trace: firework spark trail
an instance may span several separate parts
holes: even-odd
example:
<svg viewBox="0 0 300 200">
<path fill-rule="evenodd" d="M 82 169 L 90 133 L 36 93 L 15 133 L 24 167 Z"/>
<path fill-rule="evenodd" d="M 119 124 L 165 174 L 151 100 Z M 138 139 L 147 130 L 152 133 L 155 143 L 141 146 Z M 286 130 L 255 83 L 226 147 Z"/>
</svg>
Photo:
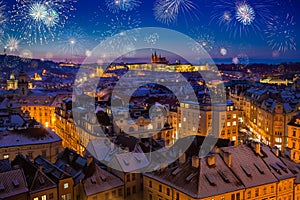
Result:
<svg viewBox="0 0 300 200">
<path fill-rule="evenodd" d="M 162 23 L 166 24 L 170 24 L 175 22 L 180 14 L 182 13 L 183 15 L 190 14 L 197 16 L 195 13 L 197 9 L 196 5 L 190 0 L 156 0 L 154 4 L 154 16 L 156 20 Z"/>
<path fill-rule="evenodd" d="M 268 0 L 254 1 L 256 0 L 239 0 L 235 1 L 229 0 L 215 0 L 213 3 L 214 7 L 212 15 L 211 22 L 215 22 L 232 37 L 240 36 L 241 37 L 247 36 L 249 33 L 253 34 L 253 33 L 257 35 L 262 36 L 262 31 L 266 25 L 269 19 L 271 19 L 273 16 L 271 12 L 271 8 L 275 6 L 274 1 Z"/>
<path fill-rule="evenodd" d="M 11 17 L 11 22 L 13 26 L 12 31 L 19 32 L 21 40 L 26 40 L 28 44 L 35 44 L 39 43 L 41 45 L 50 41 L 54 41 L 56 35 L 64 26 L 66 22 L 71 16 L 71 11 L 75 10 L 73 4 L 77 2 L 77 0 L 26 0 L 15 0 L 18 2 L 12 7 L 14 8 L 10 11 Z"/>
<path fill-rule="evenodd" d="M 107 7 L 110 12 L 114 13 L 118 13 L 120 11 L 127 11 L 125 12 L 131 11 L 140 6 L 141 2 L 140 0 L 106 0 L 105 2 Z"/>
<path fill-rule="evenodd" d="M 271 48 L 275 51 L 282 52 L 284 53 L 289 50 L 296 50 L 296 36 L 294 31 L 295 27 L 295 24 L 294 17 L 288 13 L 284 16 L 276 16 L 269 21 L 265 33 L 268 40 L 268 43 Z"/>
</svg>

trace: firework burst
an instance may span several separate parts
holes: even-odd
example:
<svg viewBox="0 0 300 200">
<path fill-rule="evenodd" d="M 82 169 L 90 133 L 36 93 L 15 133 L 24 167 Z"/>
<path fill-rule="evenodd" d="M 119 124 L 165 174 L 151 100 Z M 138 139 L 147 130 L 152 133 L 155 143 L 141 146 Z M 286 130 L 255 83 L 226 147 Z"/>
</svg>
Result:
<svg viewBox="0 0 300 200">
<path fill-rule="evenodd" d="M 17 2 L 13 7 L 12 11 L 10 11 L 11 17 L 12 15 L 11 22 L 13 25 L 13 31 L 21 33 L 20 38 L 27 41 L 30 44 L 35 44 L 37 43 L 42 44 L 47 43 L 54 40 L 57 32 L 62 28 L 63 28 L 67 20 L 70 16 L 71 11 L 75 10 L 73 4 L 78 1 L 76 0 L 16 0 Z"/>
<path fill-rule="evenodd" d="M 111 20 L 109 22 L 104 24 L 104 27 L 105 25 L 107 31 L 106 31 L 100 35 L 103 40 L 111 38 L 109 42 L 110 46 L 110 47 L 107 48 L 113 49 L 121 54 L 122 54 L 126 52 L 133 47 L 136 41 L 139 34 L 138 28 L 140 27 L 141 21 L 138 13 L 135 13 L 135 15 L 126 14 L 122 13 L 124 14 L 115 15 L 112 19 L 110 16 L 106 16 L 106 17 Z M 134 29 L 134 31 L 131 31 L 129 35 L 127 31 L 128 30 L 132 30 L 130 29 Z M 114 36 L 116 35 L 119 37 L 111 37 Z"/>
<path fill-rule="evenodd" d="M 212 32 L 208 29 L 204 27 L 199 28 L 199 27 L 192 29 L 190 35 L 196 42 L 197 43 L 194 43 L 192 47 L 193 51 L 198 52 L 198 53 L 201 52 L 202 48 L 206 50 L 206 51 L 210 51 L 214 48 L 215 42 L 215 38 Z"/>
<path fill-rule="evenodd" d="M 12 54 L 18 51 L 19 49 L 20 40 L 18 40 L 15 36 L 7 35 L 6 39 L 4 40 L 6 41 L 5 44 L 5 51 Z"/>
<path fill-rule="evenodd" d="M 63 54 L 71 59 L 72 59 L 78 55 L 81 54 L 85 55 L 84 54 L 86 49 L 87 41 L 87 36 L 85 32 L 79 27 L 75 26 L 71 26 L 70 28 L 66 29 L 58 39 L 58 43 L 61 50 Z"/>
<path fill-rule="evenodd" d="M 282 52 L 284 53 L 289 50 L 296 50 L 296 39 L 295 41 L 296 36 L 294 31 L 295 27 L 295 24 L 294 17 L 289 14 L 285 14 L 287 15 L 282 17 L 276 16 L 269 21 L 267 25 L 267 30 L 265 31 L 269 46 L 276 52 Z"/>
<path fill-rule="evenodd" d="M 230 36 L 236 37 L 238 35 L 241 37 L 250 33 L 260 35 L 263 28 L 261 27 L 265 27 L 269 19 L 272 18 L 271 9 L 276 4 L 270 0 L 263 0 L 259 1 L 251 0 L 239 0 L 235 1 L 227 0 L 217 0 L 213 2 L 214 6 L 213 12 L 211 20 L 213 22 L 215 21 L 222 29 L 228 32 Z"/>
<path fill-rule="evenodd" d="M 165 24 L 169 24 L 174 23 L 177 19 L 180 13 L 184 15 L 193 13 L 195 17 L 196 16 L 195 12 L 197 9 L 196 5 L 190 0 L 156 0 L 155 4 L 154 5 L 154 16 L 156 20 L 160 22 Z"/>
<path fill-rule="evenodd" d="M 255 14 L 254 10 L 250 5 L 245 2 L 241 2 L 236 5 L 236 17 L 237 21 L 238 21 L 244 25 L 251 25 L 255 18 Z"/>
<path fill-rule="evenodd" d="M 106 0 L 106 5 L 110 12 L 115 13 L 119 12 L 120 11 L 131 11 L 140 6 L 141 2 L 140 0 Z"/>
</svg>

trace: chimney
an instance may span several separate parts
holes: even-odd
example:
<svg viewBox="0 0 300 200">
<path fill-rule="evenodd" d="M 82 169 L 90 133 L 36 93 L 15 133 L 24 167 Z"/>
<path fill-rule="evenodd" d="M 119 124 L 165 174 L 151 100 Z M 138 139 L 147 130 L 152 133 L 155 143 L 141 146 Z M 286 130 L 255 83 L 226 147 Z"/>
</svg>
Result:
<svg viewBox="0 0 300 200">
<path fill-rule="evenodd" d="M 71 152 L 70 151 L 69 158 L 69 162 L 72 162 L 74 158 L 74 154 Z"/>
<path fill-rule="evenodd" d="M 210 167 L 215 165 L 215 155 L 213 154 L 209 155 L 207 158 L 207 163 L 209 167 L 210 165 Z"/>
<path fill-rule="evenodd" d="M 93 156 L 92 155 L 88 155 L 87 158 L 87 166 L 91 166 L 90 165 L 93 161 Z"/>
<path fill-rule="evenodd" d="M 260 155 L 261 154 L 260 147 L 260 143 L 258 142 L 255 142 L 251 143 L 252 147 L 254 150 L 256 154 Z"/>
<path fill-rule="evenodd" d="M 161 170 L 165 170 L 168 166 L 168 164 L 169 163 L 166 162 L 162 163 L 161 168 Z"/>
<path fill-rule="evenodd" d="M 192 167 L 197 168 L 199 168 L 199 164 L 200 160 L 198 156 L 193 156 L 192 159 Z"/>
<path fill-rule="evenodd" d="M 184 164 L 186 161 L 186 155 L 184 152 L 179 158 L 179 162 L 180 164 Z M 179 152 L 179 154 L 180 154 L 180 153 Z"/>
<path fill-rule="evenodd" d="M 274 152 L 277 158 L 278 156 L 279 158 L 280 152 L 278 148 L 274 148 Z"/>
<path fill-rule="evenodd" d="M 224 152 L 223 157 L 224 161 L 227 165 L 229 167 L 233 166 L 232 165 L 232 154 L 228 152 Z"/>
<path fill-rule="evenodd" d="M 65 172 L 68 172 L 66 173 L 71 174 L 71 169 L 70 165 L 66 164 L 65 167 Z"/>
</svg>

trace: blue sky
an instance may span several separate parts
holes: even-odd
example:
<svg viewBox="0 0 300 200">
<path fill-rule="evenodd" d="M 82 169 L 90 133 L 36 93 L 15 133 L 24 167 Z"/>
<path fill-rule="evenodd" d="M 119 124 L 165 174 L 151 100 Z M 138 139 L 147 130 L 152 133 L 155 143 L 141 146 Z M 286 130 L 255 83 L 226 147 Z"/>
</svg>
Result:
<svg viewBox="0 0 300 200">
<path fill-rule="evenodd" d="M 140 4 L 132 9 L 115 11 L 110 10 L 108 4 L 109 0 L 93 0 L 73 2 L 68 0 L 77 10 L 68 12 L 68 16 L 75 16 L 69 18 L 63 26 L 57 27 L 52 31 L 52 35 L 46 35 L 47 38 L 53 37 L 50 42 L 41 44 L 37 42 L 27 41 L 26 36 L 20 29 L 24 28 L 25 20 L 17 24 L 9 24 L 12 14 L 8 14 L 7 20 L 8 24 L 5 30 L 5 35 L 13 35 L 20 39 L 19 49 L 11 53 L 16 54 L 21 54 L 23 50 L 29 49 L 32 53 L 33 57 L 54 59 L 58 60 L 73 57 L 77 57 L 84 58 L 86 50 L 91 50 L 99 44 L 102 40 L 127 28 L 136 27 L 160 27 L 167 28 L 178 31 L 191 37 L 201 44 L 205 44 L 204 47 L 214 60 L 229 62 L 235 57 L 246 57 L 252 62 L 258 61 L 263 62 L 278 62 L 283 60 L 292 61 L 299 60 L 300 53 L 297 47 L 300 42 L 300 28 L 297 23 L 300 19 L 300 15 L 297 8 L 300 8 L 300 1 L 294 0 L 239 0 L 235 1 L 227 0 L 180 0 L 187 5 L 179 7 L 178 14 L 175 20 L 166 24 L 159 20 L 155 19 L 154 10 L 157 1 L 145 0 L 130 0 Z M 246 5 L 254 12 L 254 18 L 251 24 L 244 25 L 236 20 L 237 12 L 237 5 Z M 12 4 L 19 4 L 14 0 L 5 0 L 7 5 L 6 11 L 13 10 Z M 73 37 L 77 39 L 76 44 L 72 46 L 68 45 L 68 37 Z M 220 21 L 224 13 L 230 13 L 230 21 Z M 291 47 L 291 40 L 286 40 L 285 37 L 293 38 L 296 49 Z M 283 41 L 289 41 L 282 44 L 287 47 L 285 50 L 279 49 L 279 44 Z M 126 24 L 121 27 L 117 25 L 116 18 Z M 276 31 L 275 23 L 286 25 Z M 219 50 L 224 47 L 226 50 L 226 54 L 221 54 Z M 290 22 L 292 18 L 295 24 L 284 23 L 284 21 Z M 31 2 L 43 2 L 43 0 L 32 0 Z M 127 27 L 126 19 L 130 19 Z M 279 31 L 287 29 L 286 33 Z"/>
</svg>

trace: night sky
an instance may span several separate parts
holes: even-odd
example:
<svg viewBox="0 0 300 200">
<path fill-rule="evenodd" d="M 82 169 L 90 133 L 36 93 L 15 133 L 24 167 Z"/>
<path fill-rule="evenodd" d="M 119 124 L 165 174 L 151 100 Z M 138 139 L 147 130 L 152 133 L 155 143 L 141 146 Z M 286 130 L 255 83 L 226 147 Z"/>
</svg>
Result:
<svg viewBox="0 0 300 200">
<path fill-rule="evenodd" d="M 0 5 L 6 5 L 0 9 L 1 41 L 1 50 L 6 46 L 9 54 L 54 60 L 63 60 L 67 58 L 79 61 L 84 59 L 87 54 L 103 40 L 113 35 L 132 28 L 153 27 L 163 27 L 178 31 L 189 36 L 197 41 L 216 62 L 225 62 L 230 63 L 236 57 L 246 60 L 245 62 L 259 62 L 276 63 L 284 61 L 299 61 L 300 28 L 298 24 L 300 17 L 300 1 L 296 0 L 239 0 L 235 1 L 227 0 L 128 0 L 122 5 L 123 0 L 118 0 L 122 3 L 116 4 L 116 0 L 80 0 L 76 1 L 67 0 L 63 3 L 59 0 L 54 0 L 51 6 L 46 0 L 3 0 Z M 39 9 L 47 14 L 42 16 L 29 10 Z M 46 18 L 50 15 L 57 20 L 52 25 Z M 167 16 L 162 12 L 167 9 Z M 18 45 L 12 45 L 17 40 Z M 35 5 L 43 5 L 38 7 Z"/>
</svg>

